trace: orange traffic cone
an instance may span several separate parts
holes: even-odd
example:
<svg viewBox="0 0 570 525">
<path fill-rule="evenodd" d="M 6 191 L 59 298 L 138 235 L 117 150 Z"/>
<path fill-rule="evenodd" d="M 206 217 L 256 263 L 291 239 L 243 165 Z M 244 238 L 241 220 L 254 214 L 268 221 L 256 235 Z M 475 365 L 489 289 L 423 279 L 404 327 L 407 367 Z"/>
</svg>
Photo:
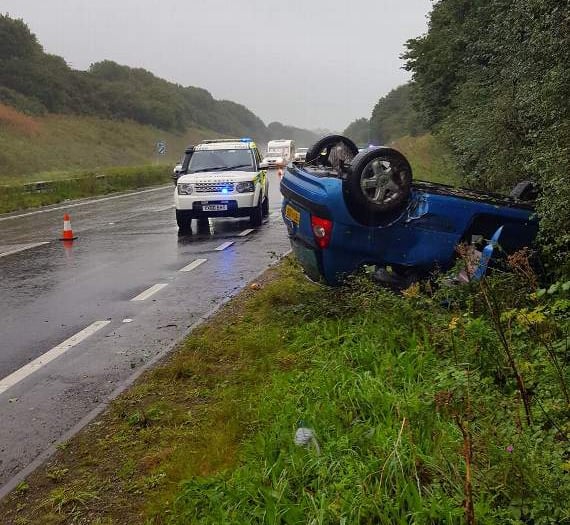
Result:
<svg viewBox="0 0 570 525">
<path fill-rule="evenodd" d="M 64 215 L 64 224 L 63 229 L 62 236 L 59 240 L 66 241 L 72 241 L 77 238 L 73 233 L 71 226 L 70 216 L 66 213 Z"/>
</svg>

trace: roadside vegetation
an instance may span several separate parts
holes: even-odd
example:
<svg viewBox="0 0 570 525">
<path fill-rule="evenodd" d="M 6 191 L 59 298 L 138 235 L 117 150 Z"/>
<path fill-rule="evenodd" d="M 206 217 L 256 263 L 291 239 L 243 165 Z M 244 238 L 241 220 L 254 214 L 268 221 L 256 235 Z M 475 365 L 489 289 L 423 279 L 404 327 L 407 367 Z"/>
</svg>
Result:
<svg viewBox="0 0 570 525">
<path fill-rule="evenodd" d="M 124 166 L 137 166 L 159 162 L 172 166 L 180 159 L 186 146 L 215 135 L 211 130 L 191 129 L 183 133 L 170 133 L 131 121 L 106 120 L 94 117 L 62 115 L 28 116 L 0 103 L 0 185 L 32 182 L 38 180 L 50 180 L 58 177 L 56 173 Z M 167 144 L 166 156 L 158 158 L 156 151 L 156 142 L 163 139 Z"/>
<path fill-rule="evenodd" d="M 570 55 L 570 4 L 556 0 L 522 0 L 515 2 L 441 0 L 434 5 L 427 34 L 407 42 L 406 68 L 413 73 L 412 96 L 422 122 L 448 144 L 454 155 L 462 179 L 474 186 L 495 190 L 508 191 L 520 180 L 535 180 L 543 186 L 538 208 L 541 221 L 542 246 L 552 260 L 551 270 L 567 272 L 570 249 L 570 186 L 568 176 L 570 169 Z"/>
<path fill-rule="evenodd" d="M 53 204 L 68 200 L 89 197 L 165 184 L 171 181 L 171 167 L 162 165 L 155 166 L 147 165 L 147 166 L 112 168 L 75 172 L 59 172 L 47 174 L 45 179 L 51 182 L 36 188 L 36 184 L 26 185 L 19 184 L 0 186 L 0 213 L 3 213 Z"/>
<path fill-rule="evenodd" d="M 25 22 L 0 14 L 0 103 L 30 116 L 55 115 L 72 115 L 119 122 L 134 122 L 152 129 L 177 135 L 197 130 L 205 130 L 209 139 L 218 136 L 249 136 L 260 142 L 275 138 L 291 138 L 302 143 L 315 141 L 317 135 L 310 131 L 274 122 L 267 126 L 248 108 L 232 101 L 214 99 L 208 91 L 199 87 L 185 86 L 166 81 L 141 68 L 132 68 L 107 60 L 92 64 L 86 72 L 70 68 L 62 57 L 46 53 Z M 109 138 L 104 141 L 107 148 L 120 151 L 120 147 Z M 62 159 L 71 159 L 73 165 L 79 157 L 68 154 Z M 0 155 L 0 173 L 4 171 L 4 164 Z M 29 157 L 27 153 L 18 159 L 20 163 Z M 0 138 L 6 132 L 0 128 Z M 6 110 L 0 108 L 0 117 Z M 26 130 L 33 132 L 33 125 Z M 151 147 L 158 137 L 154 137 Z M 153 155 L 151 149 L 147 156 Z"/>
<path fill-rule="evenodd" d="M 458 173 L 457 166 L 450 150 L 436 137 L 429 133 L 417 136 L 404 136 L 386 144 L 394 148 L 404 154 L 410 163 L 413 173 L 414 180 L 419 180 L 456 186 L 461 186 L 461 179 Z"/>
<path fill-rule="evenodd" d="M 63 447 L 48 465 L 34 474 L 0 505 L 0 513 L 8 524 L 135 523 L 159 524 L 222 523 L 468 523 L 555 524 L 570 523 L 570 482 L 568 335 L 570 312 L 570 284 L 560 282 L 546 290 L 538 289 L 524 252 L 508 261 L 512 272 L 466 287 L 447 287 L 442 276 L 437 287 L 415 285 L 398 296 L 358 277 L 339 290 L 319 287 L 306 281 L 292 259 L 286 259 L 224 308 L 208 324 L 194 332 L 175 353 L 112 404 L 111 410 Z M 312 428 L 317 445 L 299 446 L 293 441 L 298 426 Z"/>
</svg>

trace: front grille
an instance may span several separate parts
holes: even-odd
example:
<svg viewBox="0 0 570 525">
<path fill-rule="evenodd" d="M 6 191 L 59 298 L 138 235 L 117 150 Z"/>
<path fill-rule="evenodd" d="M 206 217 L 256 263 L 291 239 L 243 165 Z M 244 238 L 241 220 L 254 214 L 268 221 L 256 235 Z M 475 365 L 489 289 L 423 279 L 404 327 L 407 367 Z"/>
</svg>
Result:
<svg viewBox="0 0 570 525">
<path fill-rule="evenodd" d="M 234 183 L 228 182 L 215 182 L 211 183 L 195 183 L 195 193 L 230 193 L 234 192 Z"/>
</svg>

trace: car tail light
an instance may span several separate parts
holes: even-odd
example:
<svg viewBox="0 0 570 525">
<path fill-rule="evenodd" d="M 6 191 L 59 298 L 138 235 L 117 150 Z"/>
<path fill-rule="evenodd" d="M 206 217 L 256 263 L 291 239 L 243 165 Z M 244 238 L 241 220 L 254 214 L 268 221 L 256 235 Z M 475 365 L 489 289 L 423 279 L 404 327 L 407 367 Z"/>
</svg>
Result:
<svg viewBox="0 0 570 525">
<path fill-rule="evenodd" d="M 311 216 L 311 220 L 312 230 L 317 244 L 319 248 L 324 249 L 328 247 L 330 243 L 332 234 L 333 222 L 330 220 L 322 218 L 315 216 Z"/>
</svg>

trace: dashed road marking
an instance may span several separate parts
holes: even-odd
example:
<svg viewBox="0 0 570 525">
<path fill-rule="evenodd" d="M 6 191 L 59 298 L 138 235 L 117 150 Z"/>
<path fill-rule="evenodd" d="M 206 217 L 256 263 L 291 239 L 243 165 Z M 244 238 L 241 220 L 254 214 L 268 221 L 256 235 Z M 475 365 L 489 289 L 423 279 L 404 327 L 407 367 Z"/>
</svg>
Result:
<svg viewBox="0 0 570 525">
<path fill-rule="evenodd" d="M 195 260 L 191 263 L 181 269 L 180 268 L 180 272 L 187 272 L 191 271 L 195 269 L 208 260 L 204 258 L 205 259 L 197 259 Z"/>
<path fill-rule="evenodd" d="M 254 231 L 254 229 L 247 229 L 243 231 L 239 234 L 240 237 L 244 237 L 248 235 Z"/>
<path fill-rule="evenodd" d="M 108 325 L 112 321 L 107 320 L 103 321 L 96 321 L 60 344 L 50 350 L 0 381 L 0 395 L 4 392 L 33 373 L 57 358 L 102 328 Z"/>
<path fill-rule="evenodd" d="M 18 247 L 12 249 L 2 253 L 0 253 L 0 258 L 18 253 L 27 250 L 44 245 L 49 244 L 49 240 L 45 242 L 34 243 L 23 245 L 18 245 Z"/>
<path fill-rule="evenodd" d="M 234 241 L 229 241 L 222 244 L 215 248 L 216 251 L 222 251 L 226 249 L 234 244 Z"/>
<path fill-rule="evenodd" d="M 130 300 L 132 301 L 143 301 L 147 299 L 168 285 L 167 283 L 159 283 L 152 286 L 135 297 Z"/>
</svg>

